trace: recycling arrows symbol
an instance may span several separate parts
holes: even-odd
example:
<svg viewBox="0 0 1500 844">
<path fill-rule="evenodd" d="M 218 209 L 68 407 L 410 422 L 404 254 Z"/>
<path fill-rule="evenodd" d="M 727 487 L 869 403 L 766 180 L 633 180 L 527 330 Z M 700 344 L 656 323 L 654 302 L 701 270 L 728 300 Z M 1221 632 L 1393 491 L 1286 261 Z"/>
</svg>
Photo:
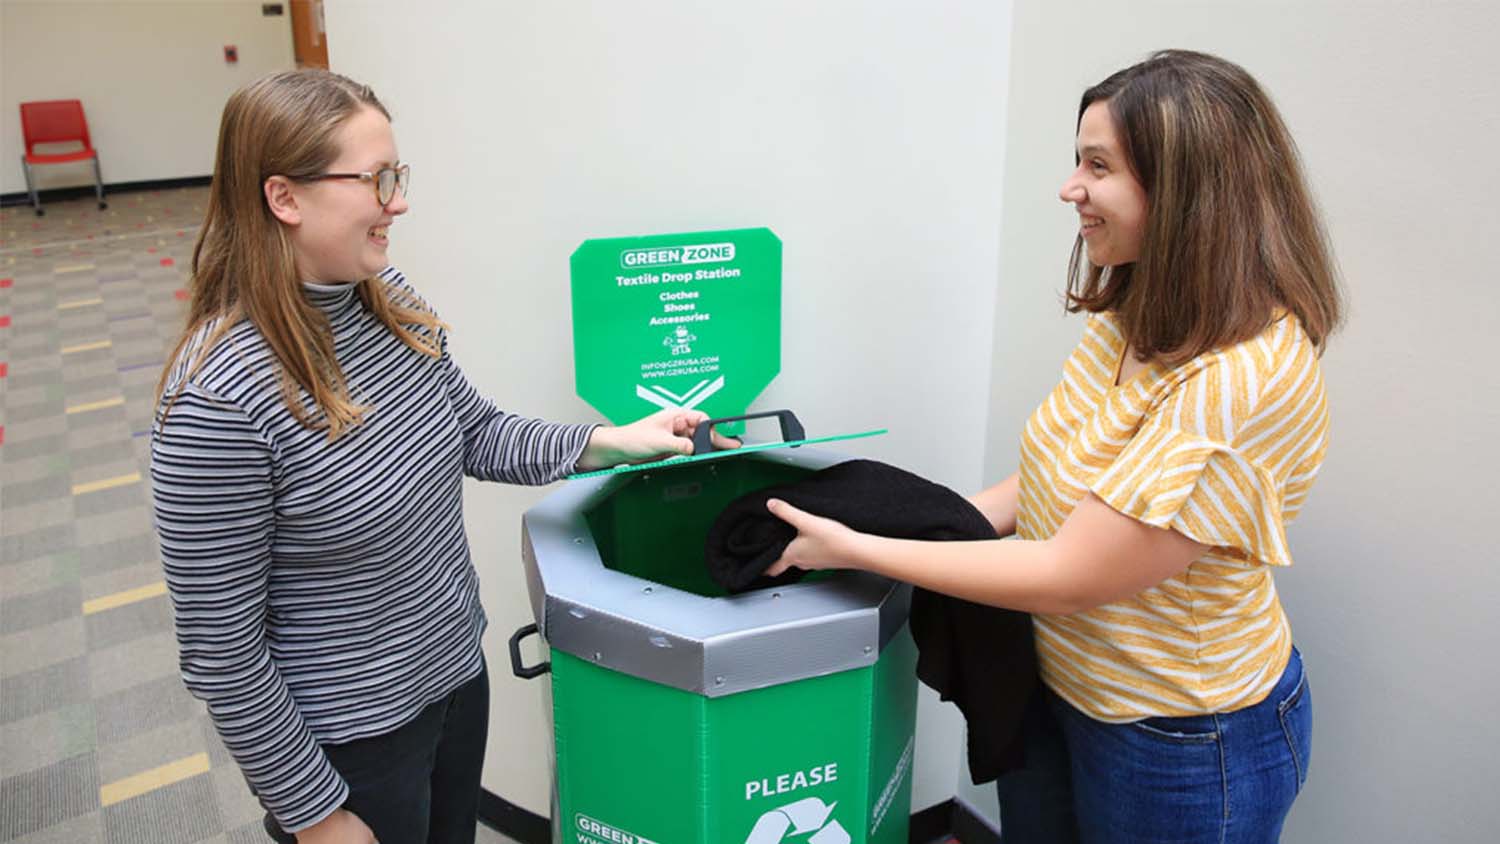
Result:
<svg viewBox="0 0 1500 844">
<path fill-rule="evenodd" d="M 852 838 L 837 820 L 830 820 L 830 816 L 838 802 L 825 805 L 819 798 L 809 797 L 767 812 L 760 817 L 746 839 L 744 844 L 779 844 L 791 837 L 813 834 L 805 840 L 810 844 L 850 844 Z"/>
</svg>

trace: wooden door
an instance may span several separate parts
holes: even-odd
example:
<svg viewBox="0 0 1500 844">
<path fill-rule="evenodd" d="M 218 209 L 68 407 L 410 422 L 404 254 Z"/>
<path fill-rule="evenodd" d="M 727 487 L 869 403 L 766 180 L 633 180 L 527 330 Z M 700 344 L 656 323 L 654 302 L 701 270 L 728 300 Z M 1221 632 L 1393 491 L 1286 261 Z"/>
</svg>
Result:
<svg viewBox="0 0 1500 844">
<path fill-rule="evenodd" d="M 298 68 L 310 67 L 328 69 L 329 63 L 322 0 L 290 0 L 294 46 L 294 57 Z"/>
</svg>

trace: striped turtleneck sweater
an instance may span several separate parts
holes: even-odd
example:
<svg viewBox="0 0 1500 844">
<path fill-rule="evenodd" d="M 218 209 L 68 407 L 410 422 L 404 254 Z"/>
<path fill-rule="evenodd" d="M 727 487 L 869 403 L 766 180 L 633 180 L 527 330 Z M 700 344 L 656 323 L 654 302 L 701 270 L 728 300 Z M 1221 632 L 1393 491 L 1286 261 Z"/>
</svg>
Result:
<svg viewBox="0 0 1500 844">
<path fill-rule="evenodd" d="M 506 413 L 475 391 L 449 356 L 445 332 L 438 337 L 442 356 L 434 358 L 408 347 L 365 308 L 352 285 L 305 285 L 305 295 L 331 322 L 337 358 L 354 401 L 368 407 L 363 421 L 336 440 L 299 424 L 283 402 L 274 355 L 249 321 L 233 325 L 186 378 L 214 325 L 204 327 L 171 365 L 164 397 L 176 397 L 167 415 L 162 401 L 152 435 L 152 475 L 155 515 L 186 687 L 206 705 L 219 734 L 262 802 L 285 830 L 295 832 L 323 819 L 346 799 L 349 790 L 320 747 L 390 732 L 481 671 L 484 618 L 462 518 L 462 476 L 524 484 L 545 484 L 573 471 L 594 426 L 552 424 Z M 385 284 L 410 292 L 405 279 L 392 267 L 380 275 Z"/>
</svg>

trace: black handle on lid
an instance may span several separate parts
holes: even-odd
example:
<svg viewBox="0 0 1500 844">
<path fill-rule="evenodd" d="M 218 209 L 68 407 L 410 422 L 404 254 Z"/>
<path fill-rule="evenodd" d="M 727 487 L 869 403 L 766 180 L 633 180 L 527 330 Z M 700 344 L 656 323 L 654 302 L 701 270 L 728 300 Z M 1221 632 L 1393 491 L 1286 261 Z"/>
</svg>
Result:
<svg viewBox="0 0 1500 844">
<path fill-rule="evenodd" d="M 699 423 L 692 438 L 694 455 L 706 454 L 715 450 L 712 444 L 711 433 L 713 426 L 720 424 L 769 417 L 777 417 L 780 423 L 782 439 L 786 442 L 800 441 L 806 439 L 804 428 L 791 410 L 779 410 L 711 419 Z"/>
</svg>

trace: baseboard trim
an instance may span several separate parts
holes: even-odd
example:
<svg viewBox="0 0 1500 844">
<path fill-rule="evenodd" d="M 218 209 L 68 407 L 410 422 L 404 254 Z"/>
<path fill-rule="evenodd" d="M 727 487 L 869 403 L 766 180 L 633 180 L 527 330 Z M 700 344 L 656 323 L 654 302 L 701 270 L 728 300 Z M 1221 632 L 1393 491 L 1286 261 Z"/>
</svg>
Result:
<svg viewBox="0 0 1500 844">
<path fill-rule="evenodd" d="M 112 183 L 105 184 L 104 189 L 106 201 L 112 194 L 185 187 L 204 186 L 211 184 L 211 175 L 179 178 Z M 50 202 L 79 198 L 94 198 L 95 190 L 93 185 L 78 186 L 46 189 L 39 192 L 39 198 L 44 206 Z M 24 191 L 0 194 L 0 206 L 30 205 L 29 194 Z"/>
<path fill-rule="evenodd" d="M 481 789 L 478 814 L 480 822 L 499 833 L 524 844 L 550 844 L 552 837 L 550 820 L 509 802 L 487 789 Z M 961 813 L 971 820 L 974 816 L 967 807 L 950 799 L 911 815 L 909 844 L 930 844 L 956 833 L 955 822 Z M 999 838 L 973 838 L 961 837 L 962 844 L 998 844 Z M 988 831 L 986 826 L 980 825 L 974 828 Z"/>
<path fill-rule="evenodd" d="M 953 801 L 951 833 L 962 844 L 1000 844 L 1002 839 L 999 831 L 964 801 Z"/>
<path fill-rule="evenodd" d="M 930 844 L 944 840 L 952 833 L 952 819 L 955 803 L 950 799 L 929 807 L 913 814 L 910 819 L 908 844 Z"/>
<path fill-rule="evenodd" d="M 481 789 L 478 811 L 479 821 L 503 835 L 523 844 L 551 844 L 551 825 L 550 820 L 509 802 L 487 789 Z"/>
</svg>

